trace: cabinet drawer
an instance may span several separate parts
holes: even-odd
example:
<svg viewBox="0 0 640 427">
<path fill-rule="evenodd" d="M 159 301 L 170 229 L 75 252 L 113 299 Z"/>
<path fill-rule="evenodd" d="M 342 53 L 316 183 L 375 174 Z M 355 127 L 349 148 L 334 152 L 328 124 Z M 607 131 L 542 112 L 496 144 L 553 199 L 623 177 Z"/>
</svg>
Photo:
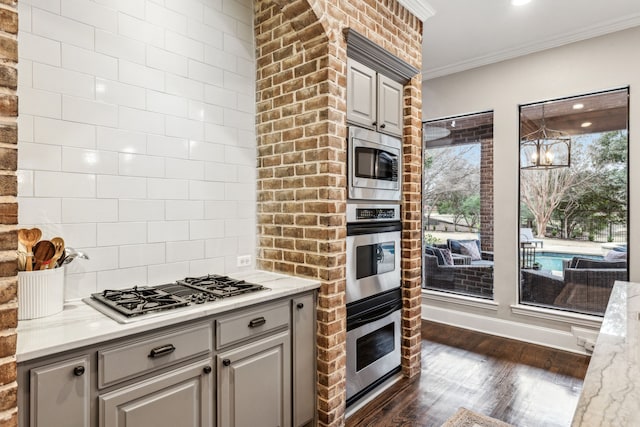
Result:
<svg viewBox="0 0 640 427">
<path fill-rule="evenodd" d="M 124 380 L 141 375 L 153 370 L 161 368 L 212 350 L 212 329 L 210 323 L 183 329 L 173 330 L 163 334 L 103 350 L 98 351 L 98 388 L 103 388 Z"/>
<path fill-rule="evenodd" d="M 290 316 L 289 300 L 273 305 L 251 310 L 246 310 L 226 316 L 222 316 L 216 320 L 216 338 L 217 348 L 219 348 L 242 341 L 246 339 L 264 334 L 270 331 L 276 330 L 284 327 L 288 327 Z"/>
</svg>

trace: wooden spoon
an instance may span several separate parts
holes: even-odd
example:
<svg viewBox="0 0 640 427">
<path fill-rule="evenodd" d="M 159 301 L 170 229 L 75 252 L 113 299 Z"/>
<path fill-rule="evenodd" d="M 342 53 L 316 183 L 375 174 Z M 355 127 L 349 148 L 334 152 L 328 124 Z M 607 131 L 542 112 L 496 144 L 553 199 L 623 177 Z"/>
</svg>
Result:
<svg viewBox="0 0 640 427">
<path fill-rule="evenodd" d="M 51 241 L 55 248 L 55 252 L 48 265 L 47 266 L 48 269 L 52 269 L 55 268 L 58 261 L 64 252 L 65 247 L 64 240 L 60 237 L 55 237 L 51 239 Z"/>
<path fill-rule="evenodd" d="M 35 260 L 34 270 L 40 270 L 46 268 L 47 264 L 50 262 L 56 251 L 54 244 L 50 241 L 46 240 L 42 240 L 37 242 L 33 249 L 33 253 Z"/>
<path fill-rule="evenodd" d="M 37 228 L 30 229 L 18 229 L 18 238 L 20 242 L 24 245 L 27 255 L 26 256 L 26 271 L 32 271 L 33 263 L 33 255 L 32 251 L 33 247 L 38 241 L 42 235 L 42 231 Z"/>
<path fill-rule="evenodd" d="M 21 271 L 25 271 L 26 267 L 26 249 L 22 242 L 20 240 L 18 243 L 18 270 Z"/>
</svg>

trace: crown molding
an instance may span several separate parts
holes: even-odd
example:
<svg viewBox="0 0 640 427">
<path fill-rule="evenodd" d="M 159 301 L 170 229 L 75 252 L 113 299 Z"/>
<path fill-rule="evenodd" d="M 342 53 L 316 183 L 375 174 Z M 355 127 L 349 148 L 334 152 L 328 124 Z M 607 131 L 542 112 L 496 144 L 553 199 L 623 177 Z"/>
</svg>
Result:
<svg viewBox="0 0 640 427">
<path fill-rule="evenodd" d="M 435 9 L 425 0 L 398 0 L 400 4 L 406 8 L 410 12 L 415 16 L 424 22 L 425 21 L 436 13 Z"/>
<path fill-rule="evenodd" d="M 610 21 L 575 32 L 564 34 L 553 38 L 547 39 L 486 55 L 444 66 L 435 68 L 422 67 L 423 81 L 468 70 L 538 52 L 549 49 L 597 37 L 635 27 L 640 25 L 640 14 L 636 14 L 619 20 Z"/>
</svg>

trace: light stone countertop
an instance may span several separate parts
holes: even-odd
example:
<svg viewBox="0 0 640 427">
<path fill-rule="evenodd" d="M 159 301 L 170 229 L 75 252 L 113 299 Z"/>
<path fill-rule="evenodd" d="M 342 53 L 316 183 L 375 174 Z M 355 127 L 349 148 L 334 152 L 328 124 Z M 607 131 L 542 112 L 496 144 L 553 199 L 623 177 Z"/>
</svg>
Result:
<svg viewBox="0 0 640 427">
<path fill-rule="evenodd" d="M 17 362 L 22 362 L 106 341 L 181 323 L 192 320 L 293 295 L 307 291 L 317 289 L 320 285 L 319 281 L 300 278 L 262 271 L 231 273 L 232 278 L 241 279 L 266 286 L 269 290 L 250 293 L 211 303 L 200 304 L 173 310 L 151 316 L 143 316 L 138 320 L 125 324 L 119 323 L 80 300 L 65 303 L 64 309 L 61 313 L 43 318 L 18 321 Z"/>
<path fill-rule="evenodd" d="M 628 427 L 640 425 L 640 283 L 616 282 L 612 292 L 601 328 L 584 382 L 582 391 L 571 427 Z"/>
</svg>

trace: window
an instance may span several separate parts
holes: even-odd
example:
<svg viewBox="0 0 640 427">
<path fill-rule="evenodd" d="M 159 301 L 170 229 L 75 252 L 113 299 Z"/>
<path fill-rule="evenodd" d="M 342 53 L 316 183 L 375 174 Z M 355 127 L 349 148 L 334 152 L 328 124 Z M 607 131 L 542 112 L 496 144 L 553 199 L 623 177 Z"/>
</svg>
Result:
<svg viewBox="0 0 640 427">
<path fill-rule="evenodd" d="M 425 122 L 423 126 L 424 143 L 423 222 L 423 269 L 424 275 L 423 288 L 433 290 L 491 299 L 493 294 L 493 112 L 486 112 Z"/>
<path fill-rule="evenodd" d="M 628 88 L 520 106 L 520 266 L 521 270 L 520 293 L 521 303 L 593 315 L 603 315 L 615 280 L 627 280 L 628 170 Z"/>
</svg>

